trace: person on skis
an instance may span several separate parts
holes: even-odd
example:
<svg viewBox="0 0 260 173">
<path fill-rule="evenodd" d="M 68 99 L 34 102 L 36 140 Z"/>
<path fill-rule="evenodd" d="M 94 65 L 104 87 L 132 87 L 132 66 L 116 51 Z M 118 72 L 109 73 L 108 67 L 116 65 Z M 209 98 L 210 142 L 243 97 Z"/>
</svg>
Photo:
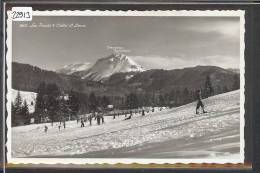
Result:
<svg viewBox="0 0 260 173">
<path fill-rule="evenodd" d="M 84 122 L 82 118 L 81 119 L 81 127 L 84 127 Z"/>
<path fill-rule="evenodd" d="M 92 119 L 95 115 L 95 112 L 93 112 L 93 113 L 89 115 L 89 122 L 90 124 L 88 125 L 92 126 Z"/>
<path fill-rule="evenodd" d="M 198 100 L 196 108 L 196 114 L 199 114 L 198 109 L 199 111 L 200 106 L 202 108 L 203 112 L 203 113 L 207 113 L 206 112 L 204 108 L 204 105 L 202 101 L 202 95 L 201 90 L 198 90 L 197 93 L 197 100 Z"/>
<path fill-rule="evenodd" d="M 44 128 L 44 132 L 47 133 L 48 129 L 48 128 L 45 124 Z"/>
</svg>

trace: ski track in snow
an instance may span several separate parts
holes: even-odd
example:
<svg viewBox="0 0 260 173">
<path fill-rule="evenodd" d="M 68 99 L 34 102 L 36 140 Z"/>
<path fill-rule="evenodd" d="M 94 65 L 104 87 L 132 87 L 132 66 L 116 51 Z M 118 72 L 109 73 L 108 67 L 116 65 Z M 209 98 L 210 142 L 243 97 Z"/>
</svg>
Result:
<svg viewBox="0 0 260 173">
<path fill-rule="evenodd" d="M 180 158 L 184 157 L 189 158 L 214 158 L 218 157 L 222 158 L 239 157 L 239 144 L 240 146 L 239 131 L 240 118 L 239 111 L 239 90 L 215 96 L 204 100 L 206 110 L 210 113 L 195 115 L 196 102 L 185 105 L 177 108 L 168 109 L 148 113 L 144 116 L 134 114 L 132 120 L 122 121 L 126 116 L 122 115 L 113 120 L 113 117 L 105 117 L 105 124 L 98 126 L 94 120 L 92 127 L 87 123 L 85 128 L 80 128 L 80 124 L 75 121 L 66 122 L 66 128 L 59 131 L 57 123 L 52 126 L 47 124 L 49 129 L 47 133 L 44 133 L 44 124 L 36 124 L 12 128 L 12 157 L 122 157 L 175 158 Z"/>
</svg>

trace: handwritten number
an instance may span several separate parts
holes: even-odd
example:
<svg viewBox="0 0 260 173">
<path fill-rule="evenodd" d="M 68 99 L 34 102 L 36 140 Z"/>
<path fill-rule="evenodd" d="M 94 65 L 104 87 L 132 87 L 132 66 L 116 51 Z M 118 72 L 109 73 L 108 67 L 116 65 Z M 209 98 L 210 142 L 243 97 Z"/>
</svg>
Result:
<svg viewBox="0 0 260 173">
<path fill-rule="evenodd" d="M 28 12 L 26 12 L 25 16 L 26 18 L 30 18 L 30 13 Z"/>
<path fill-rule="evenodd" d="M 13 11 L 12 13 L 12 17 L 13 19 L 22 18 L 30 18 L 30 13 L 28 12 L 21 12 Z"/>
</svg>

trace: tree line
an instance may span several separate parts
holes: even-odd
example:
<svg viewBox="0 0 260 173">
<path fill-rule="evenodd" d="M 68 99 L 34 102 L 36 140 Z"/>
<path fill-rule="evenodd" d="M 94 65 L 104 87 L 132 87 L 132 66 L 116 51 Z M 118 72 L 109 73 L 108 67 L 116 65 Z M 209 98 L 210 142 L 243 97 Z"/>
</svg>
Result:
<svg viewBox="0 0 260 173">
<path fill-rule="evenodd" d="M 34 123 L 40 123 L 48 121 L 51 122 L 65 121 L 69 119 L 76 119 L 78 114 L 83 114 L 98 111 L 105 111 L 110 103 L 115 109 L 121 110 L 128 109 L 136 109 L 144 107 L 175 107 L 189 103 L 190 103 L 196 100 L 196 90 L 192 88 L 183 87 L 185 88 L 176 87 L 167 92 L 150 91 L 138 92 L 131 92 L 123 96 L 113 96 L 99 95 L 96 93 L 92 92 L 88 94 L 72 91 L 64 91 L 58 87 L 58 85 L 54 83 L 49 83 L 41 82 L 37 88 L 37 95 L 35 103 L 35 112 L 30 115 L 26 99 L 23 102 L 19 91 L 12 107 L 12 124 L 13 126 L 30 124 L 30 118 L 34 117 Z M 202 88 L 202 95 L 204 98 L 218 94 L 223 93 L 240 88 L 239 75 L 235 75 L 233 85 L 229 88 L 226 86 L 213 86 L 210 76 L 206 77 L 204 86 Z"/>
</svg>

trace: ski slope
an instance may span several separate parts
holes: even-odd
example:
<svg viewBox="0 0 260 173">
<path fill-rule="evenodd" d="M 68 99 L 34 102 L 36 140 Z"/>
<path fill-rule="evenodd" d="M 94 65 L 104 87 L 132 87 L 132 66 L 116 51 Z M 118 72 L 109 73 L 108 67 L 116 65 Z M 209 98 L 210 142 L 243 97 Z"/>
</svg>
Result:
<svg viewBox="0 0 260 173">
<path fill-rule="evenodd" d="M 105 124 L 98 126 L 94 120 L 91 127 L 86 122 L 86 127 L 82 128 L 76 121 L 67 122 L 66 129 L 58 130 L 57 123 L 52 126 L 50 124 L 37 124 L 12 128 L 12 157 L 64 157 L 69 158 L 73 157 L 92 158 L 185 158 L 212 159 L 221 158 L 225 159 L 234 158 L 239 158 L 240 150 L 240 107 L 239 90 L 215 96 L 204 100 L 206 109 L 210 113 L 196 115 L 195 112 L 196 103 L 191 103 L 180 107 L 147 113 L 144 117 L 139 114 L 135 115 L 129 120 L 124 120 L 125 116 L 116 117 L 116 120 L 111 117 L 105 117 Z M 44 125 L 49 127 L 48 133 L 44 133 Z"/>
</svg>

